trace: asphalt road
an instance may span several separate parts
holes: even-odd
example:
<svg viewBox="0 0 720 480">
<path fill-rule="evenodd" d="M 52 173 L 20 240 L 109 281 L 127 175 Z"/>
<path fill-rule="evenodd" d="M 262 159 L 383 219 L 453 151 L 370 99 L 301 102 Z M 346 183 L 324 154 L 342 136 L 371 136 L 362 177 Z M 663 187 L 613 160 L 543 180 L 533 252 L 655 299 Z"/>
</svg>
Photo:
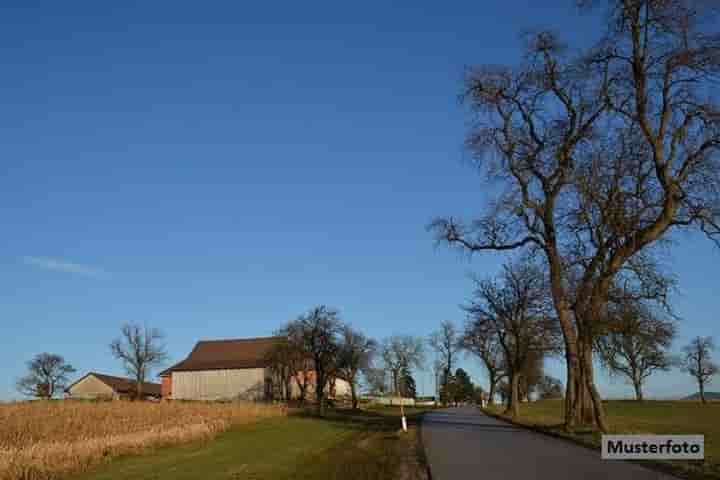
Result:
<svg viewBox="0 0 720 480">
<path fill-rule="evenodd" d="M 676 478 L 627 462 L 601 460 L 599 453 L 565 441 L 516 427 L 483 414 L 475 407 L 461 407 L 436 411 L 425 415 L 422 425 L 422 437 L 433 480 L 473 479 L 492 480 L 516 479 L 521 480 L 541 479 L 564 480 L 667 480 Z"/>
</svg>

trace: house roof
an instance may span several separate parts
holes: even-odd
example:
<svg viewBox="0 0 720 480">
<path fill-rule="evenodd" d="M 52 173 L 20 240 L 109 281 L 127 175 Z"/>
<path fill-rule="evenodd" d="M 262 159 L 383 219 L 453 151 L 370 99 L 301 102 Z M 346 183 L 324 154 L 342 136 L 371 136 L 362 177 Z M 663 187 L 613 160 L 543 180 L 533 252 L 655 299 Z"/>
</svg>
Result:
<svg viewBox="0 0 720 480">
<path fill-rule="evenodd" d="M 89 372 L 89 373 L 77 380 L 66 388 L 66 393 L 75 385 L 89 376 L 93 376 L 114 390 L 117 394 L 131 393 L 135 392 L 135 380 L 127 378 L 108 375 L 95 372 Z M 161 388 L 160 384 L 147 382 L 143 382 L 142 387 L 143 393 L 147 395 L 160 396 L 161 394 Z"/>
<path fill-rule="evenodd" d="M 188 371 L 234 369 L 255 368 L 263 368 L 268 366 L 267 356 L 273 347 L 284 341 L 284 337 L 263 337 L 259 338 L 231 339 L 198 341 L 187 358 L 160 373 L 162 377 L 176 371 Z"/>
</svg>

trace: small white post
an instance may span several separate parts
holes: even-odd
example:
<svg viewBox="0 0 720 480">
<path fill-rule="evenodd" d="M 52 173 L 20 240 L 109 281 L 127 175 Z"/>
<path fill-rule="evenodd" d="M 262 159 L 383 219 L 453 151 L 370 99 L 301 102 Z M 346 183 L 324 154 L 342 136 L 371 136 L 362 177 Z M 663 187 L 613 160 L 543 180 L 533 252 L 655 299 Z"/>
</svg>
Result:
<svg viewBox="0 0 720 480">
<path fill-rule="evenodd" d="M 406 417 L 404 416 L 402 416 L 402 428 L 404 432 L 407 432 L 407 426 Z"/>
</svg>

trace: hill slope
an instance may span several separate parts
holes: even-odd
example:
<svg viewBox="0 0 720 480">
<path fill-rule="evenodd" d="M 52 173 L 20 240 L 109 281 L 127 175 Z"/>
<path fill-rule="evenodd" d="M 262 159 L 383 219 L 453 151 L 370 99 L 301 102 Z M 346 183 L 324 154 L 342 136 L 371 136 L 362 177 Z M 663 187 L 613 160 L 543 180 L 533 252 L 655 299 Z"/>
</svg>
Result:
<svg viewBox="0 0 720 480">
<path fill-rule="evenodd" d="M 706 400 L 720 400 L 720 392 L 705 392 L 705 396 Z M 699 392 L 693 394 L 683 398 L 682 400 L 699 400 L 700 398 Z"/>
</svg>

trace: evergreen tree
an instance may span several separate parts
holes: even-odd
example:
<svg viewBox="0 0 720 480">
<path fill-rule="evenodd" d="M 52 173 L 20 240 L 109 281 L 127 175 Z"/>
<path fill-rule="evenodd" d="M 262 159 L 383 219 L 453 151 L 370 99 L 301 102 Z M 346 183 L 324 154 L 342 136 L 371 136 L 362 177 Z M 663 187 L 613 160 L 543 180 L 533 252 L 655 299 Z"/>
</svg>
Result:
<svg viewBox="0 0 720 480">
<path fill-rule="evenodd" d="M 474 394 L 474 386 L 468 374 L 462 368 L 458 368 L 455 373 L 454 403 L 472 401 Z"/>
<path fill-rule="evenodd" d="M 417 396 L 416 385 L 415 381 L 410 371 L 409 367 L 406 365 L 402 367 L 400 373 L 399 384 L 400 392 L 401 396 L 407 398 L 414 398 Z"/>
</svg>

